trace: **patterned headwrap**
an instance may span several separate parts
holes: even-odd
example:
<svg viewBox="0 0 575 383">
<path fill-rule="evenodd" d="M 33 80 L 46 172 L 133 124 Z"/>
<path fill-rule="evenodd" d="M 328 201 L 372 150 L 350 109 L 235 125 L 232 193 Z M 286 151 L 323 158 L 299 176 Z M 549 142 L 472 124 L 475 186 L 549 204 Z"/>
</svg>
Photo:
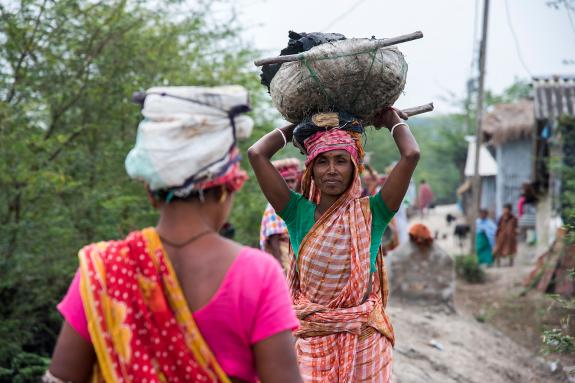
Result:
<svg viewBox="0 0 575 383">
<path fill-rule="evenodd" d="M 308 153 L 305 163 L 307 167 L 319 154 L 335 150 L 346 150 L 352 157 L 356 163 L 360 163 L 355 141 L 351 136 L 349 132 L 337 128 L 322 132 L 318 132 L 305 140 L 305 146 Z"/>
<path fill-rule="evenodd" d="M 336 113 L 318 113 L 313 116 L 307 124 L 312 124 L 318 129 L 325 129 L 315 133 L 303 141 L 307 157 L 305 161 L 306 168 L 302 180 L 302 189 L 304 196 L 313 202 L 318 204 L 320 195 L 314 184 L 312 174 L 313 162 L 319 154 L 335 150 L 346 150 L 350 155 L 355 168 L 353 179 L 357 178 L 357 183 L 361 185 L 359 177 L 363 170 L 363 161 L 365 154 L 361 138 L 363 130 L 360 120 L 346 116 L 348 119 L 342 120 L 341 116 Z M 340 125 L 344 120 L 344 126 Z"/>
<path fill-rule="evenodd" d="M 128 175 L 133 178 L 145 181 L 151 191 L 163 196 L 168 202 L 174 197 L 185 198 L 193 193 L 224 184 L 230 192 L 239 190 L 247 178 L 247 173 L 239 167 L 240 156 L 236 145 L 238 140 L 249 136 L 254 122 L 242 113 L 250 111 L 247 90 L 238 86 L 207 87 L 174 87 L 152 88 L 134 98 L 142 107 L 143 121 L 139 124 L 136 144 L 127 156 L 125 164 Z"/>
<path fill-rule="evenodd" d="M 426 247 L 430 246 L 433 242 L 433 238 L 429 229 L 423 224 L 419 223 L 411 226 L 409 230 L 409 235 L 411 240 L 417 244 L 417 245 L 422 247 Z"/>
<path fill-rule="evenodd" d="M 272 161 L 273 166 L 277 169 L 281 176 L 285 179 L 297 179 L 300 174 L 300 161 L 296 158 L 288 158 Z"/>
<path fill-rule="evenodd" d="M 363 132 L 363 126 L 360 120 L 348 114 L 330 112 L 328 113 L 318 113 L 313 116 L 296 127 L 296 131 L 301 130 L 303 132 L 308 131 L 315 132 L 303 140 L 304 151 L 307 156 L 305 163 L 306 167 L 309 166 L 318 155 L 322 153 L 334 150 L 346 150 L 352 157 L 355 161 L 355 164 L 359 166 L 360 174 L 363 169 L 362 163 L 365 154 L 361 140 L 361 135 Z M 294 136 L 298 134 L 295 131 Z"/>
<path fill-rule="evenodd" d="M 210 180 L 196 184 L 192 184 L 187 187 L 175 189 L 174 194 L 177 196 L 185 196 L 190 194 L 194 190 L 204 190 L 218 186 L 225 186 L 229 192 L 237 192 L 242 188 L 245 182 L 249 177 L 246 171 L 240 168 L 240 162 L 241 158 L 238 148 L 234 147 L 231 152 L 230 157 L 230 163 L 223 173 Z"/>
</svg>

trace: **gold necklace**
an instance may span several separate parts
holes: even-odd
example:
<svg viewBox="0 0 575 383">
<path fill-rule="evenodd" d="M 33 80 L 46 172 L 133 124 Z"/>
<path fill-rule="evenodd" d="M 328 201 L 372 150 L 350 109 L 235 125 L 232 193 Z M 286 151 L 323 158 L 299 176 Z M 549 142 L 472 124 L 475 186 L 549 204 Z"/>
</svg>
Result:
<svg viewBox="0 0 575 383">
<path fill-rule="evenodd" d="M 177 248 L 182 248 L 186 246 L 204 236 L 211 233 L 215 233 L 212 229 L 207 229 L 195 235 L 183 242 L 178 244 L 170 241 L 158 234 L 158 235 L 162 242 L 172 247 Z"/>
</svg>

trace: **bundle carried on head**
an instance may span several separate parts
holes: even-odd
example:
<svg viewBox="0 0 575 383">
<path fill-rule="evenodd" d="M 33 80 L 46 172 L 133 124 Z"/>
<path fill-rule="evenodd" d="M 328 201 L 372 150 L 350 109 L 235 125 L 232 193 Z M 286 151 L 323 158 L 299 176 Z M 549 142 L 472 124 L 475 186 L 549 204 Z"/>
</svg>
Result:
<svg viewBox="0 0 575 383">
<path fill-rule="evenodd" d="M 184 198 L 193 192 L 224 184 L 233 189 L 238 189 L 248 176 L 239 167 L 239 153 L 236 147 L 237 139 L 248 138 L 254 125 L 250 117 L 241 114 L 249 110 L 247 90 L 239 86 L 208 87 L 160 87 L 148 89 L 140 98 L 144 120 L 139 124 L 136 144 L 126 158 L 126 169 L 130 177 L 145 181 L 153 192 L 161 191 L 173 196 Z"/>
<path fill-rule="evenodd" d="M 263 65 L 262 82 L 268 85 L 273 104 L 282 115 L 290 122 L 297 123 L 314 113 L 332 111 L 346 112 L 368 121 L 384 107 L 393 105 L 403 90 L 406 82 L 407 64 L 401 52 L 396 47 L 380 47 L 382 40 L 370 39 L 347 39 L 341 34 L 296 34 L 290 32 L 290 42 L 282 54 L 292 54 L 292 50 L 301 55 L 298 60 L 281 64 Z"/>
</svg>

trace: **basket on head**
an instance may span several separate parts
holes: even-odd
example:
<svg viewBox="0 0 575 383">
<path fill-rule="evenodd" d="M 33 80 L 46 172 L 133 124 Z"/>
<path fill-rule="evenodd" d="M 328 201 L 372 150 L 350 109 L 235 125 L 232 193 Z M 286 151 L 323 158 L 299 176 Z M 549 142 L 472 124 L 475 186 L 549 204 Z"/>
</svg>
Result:
<svg viewBox="0 0 575 383">
<path fill-rule="evenodd" d="M 347 39 L 317 45 L 306 52 L 300 60 L 282 64 L 271 81 L 270 90 L 273 105 L 288 121 L 296 123 L 316 112 L 345 111 L 367 121 L 371 120 L 375 114 L 384 107 L 393 105 L 403 90 L 406 82 L 407 64 L 401 52 L 396 47 L 377 48 L 375 39 Z"/>
</svg>

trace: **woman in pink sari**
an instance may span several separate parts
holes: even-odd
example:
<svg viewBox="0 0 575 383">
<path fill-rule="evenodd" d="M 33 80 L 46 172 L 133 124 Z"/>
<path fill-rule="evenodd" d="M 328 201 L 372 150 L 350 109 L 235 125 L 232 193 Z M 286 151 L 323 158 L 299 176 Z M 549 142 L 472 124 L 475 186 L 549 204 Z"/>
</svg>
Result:
<svg viewBox="0 0 575 383">
<path fill-rule="evenodd" d="M 274 382 L 301 383 L 294 350 L 292 332 L 297 326 L 281 266 L 269 255 L 221 237 L 218 233 L 230 214 L 234 197 L 248 177 L 240 168 L 236 139 L 251 132 L 251 121 L 240 113 L 247 111 L 247 93 L 241 88 L 214 88 L 174 87 L 148 90 L 142 112 L 147 117 L 138 127 L 138 139 L 125 163 L 130 177 L 145 181 L 150 201 L 160 212 L 157 226 L 133 232 L 121 240 L 95 243 L 85 247 L 79 252 L 80 268 L 66 296 L 58 307 L 65 320 L 44 382 L 132 382 L 136 383 L 199 382 Z M 214 162 L 207 157 L 223 147 L 214 146 L 203 152 L 198 147 L 206 141 L 205 135 L 228 142 Z"/>
</svg>

